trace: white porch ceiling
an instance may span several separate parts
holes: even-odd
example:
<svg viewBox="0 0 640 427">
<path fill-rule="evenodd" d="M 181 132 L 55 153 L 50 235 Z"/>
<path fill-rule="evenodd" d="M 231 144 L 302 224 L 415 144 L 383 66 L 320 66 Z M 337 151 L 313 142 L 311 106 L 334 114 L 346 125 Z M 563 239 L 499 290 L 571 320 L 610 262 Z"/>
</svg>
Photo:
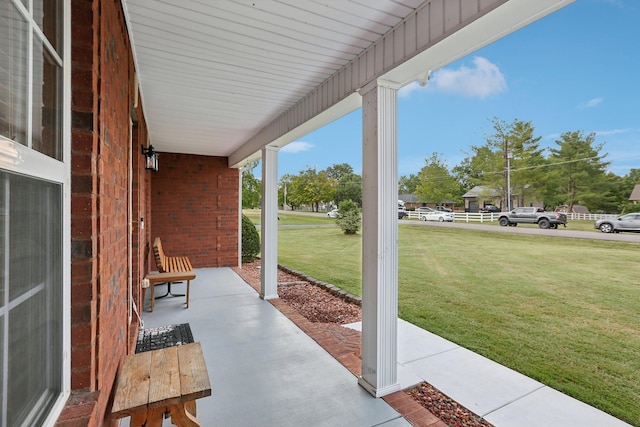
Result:
<svg viewBox="0 0 640 427">
<path fill-rule="evenodd" d="M 152 144 L 159 151 L 230 157 L 230 164 L 238 164 L 263 146 L 279 139 L 282 145 L 358 106 L 359 95 L 352 96 L 362 85 L 377 78 L 387 78 L 404 85 L 428 69 L 436 69 L 573 1 L 563 0 L 270 0 L 122 0 L 131 38 L 143 106 Z M 331 109 L 346 99 L 342 108 Z"/>
</svg>

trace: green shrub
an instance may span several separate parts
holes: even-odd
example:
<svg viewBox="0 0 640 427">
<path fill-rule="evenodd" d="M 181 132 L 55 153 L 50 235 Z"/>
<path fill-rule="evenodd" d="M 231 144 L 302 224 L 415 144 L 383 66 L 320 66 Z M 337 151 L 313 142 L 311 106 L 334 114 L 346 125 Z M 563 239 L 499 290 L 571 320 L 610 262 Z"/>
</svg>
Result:
<svg viewBox="0 0 640 427">
<path fill-rule="evenodd" d="M 242 231 L 241 254 L 243 263 L 250 262 L 254 260 L 260 252 L 261 248 L 260 243 L 260 236 L 254 224 L 244 213 L 242 216 Z"/>
<path fill-rule="evenodd" d="M 339 208 L 340 217 L 336 219 L 337 225 L 342 229 L 345 234 L 355 234 L 361 229 L 361 212 L 357 204 L 349 199 L 340 203 Z"/>
</svg>

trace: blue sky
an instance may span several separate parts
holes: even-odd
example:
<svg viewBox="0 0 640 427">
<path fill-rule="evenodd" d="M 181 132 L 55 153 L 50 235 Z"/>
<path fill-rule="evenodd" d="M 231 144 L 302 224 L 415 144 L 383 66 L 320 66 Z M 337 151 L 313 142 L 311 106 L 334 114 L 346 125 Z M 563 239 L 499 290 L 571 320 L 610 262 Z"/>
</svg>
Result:
<svg viewBox="0 0 640 427">
<path fill-rule="evenodd" d="M 556 147 L 555 140 L 564 132 L 582 131 L 584 135 L 595 132 L 597 143 L 604 143 L 603 153 L 607 153 L 611 172 L 621 176 L 627 174 L 631 168 L 640 168 L 640 0 L 577 0 L 570 5 L 518 31 L 439 70 L 433 71 L 428 86 L 421 87 L 415 83 L 405 87 L 399 93 L 398 171 L 400 176 L 417 173 L 435 151 L 450 168 L 460 163 L 471 145 L 482 145 L 493 131 L 491 121 L 494 116 L 510 124 L 515 119 L 531 122 L 544 147 Z M 349 163 L 359 175 L 362 171 L 362 140 L 361 109 L 356 111 L 290 144 L 281 150 L 278 157 L 278 175 L 297 174 L 309 166 L 321 170 L 338 163 Z"/>
</svg>

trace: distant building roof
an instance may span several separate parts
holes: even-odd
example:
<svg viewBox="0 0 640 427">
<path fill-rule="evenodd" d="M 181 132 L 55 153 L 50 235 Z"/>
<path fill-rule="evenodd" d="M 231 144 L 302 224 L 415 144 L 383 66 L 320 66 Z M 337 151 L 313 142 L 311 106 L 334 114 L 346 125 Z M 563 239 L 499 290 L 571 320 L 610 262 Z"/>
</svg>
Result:
<svg viewBox="0 0 640 427">
<path fill-rule="evenodd" d="M 415 195 L 411 194 L 400 194 L 398 197 L 398 199 L 406 203 L 419 203 L 420 201 Z"/>
<path fill-rule="evenodd" d="M 499 197 L 501 194 L 494 188 L 487 186 L 478 185 L 474 187 L 462 196 L 464 198 L 471 198 L 483 196 L 494 197 Z"/>
<path fill-rule="evenodd" d="M 640 201 L 640 184 L 636 184 L 632 191 L 630 196 L 629 199 L 631 201 Z"/>
</svg>

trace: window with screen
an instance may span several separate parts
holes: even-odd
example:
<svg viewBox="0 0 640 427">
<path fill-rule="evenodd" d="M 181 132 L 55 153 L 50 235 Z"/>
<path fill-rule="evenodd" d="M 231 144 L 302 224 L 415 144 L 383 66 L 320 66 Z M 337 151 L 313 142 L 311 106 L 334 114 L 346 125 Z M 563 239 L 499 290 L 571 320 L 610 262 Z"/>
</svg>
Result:
<svg viewBox="0 0 640 427">
<path fill-rule="evenodd" d="M 69 90 L 64 81 L 64 35 L 69 38 L 69 29 L 62 28 L 63 16 L 70 6 L 70 0 L 0 0 L 0 359 L 0 426 L 31 426 L 50 425 L 60 410 L 69 387 L 68 346 L 69 320 L 68 293 L 65 289 L 65 272 L 69 263 L 68 247 L 70 238 L 68 228 L 69 211 L 67 194 L 68 168 L 64 163 L 64 153 L 68 151 L 69 138 L 63 122 L 69 118 L 63 110 L 64 92 Z"/>
</svg>

